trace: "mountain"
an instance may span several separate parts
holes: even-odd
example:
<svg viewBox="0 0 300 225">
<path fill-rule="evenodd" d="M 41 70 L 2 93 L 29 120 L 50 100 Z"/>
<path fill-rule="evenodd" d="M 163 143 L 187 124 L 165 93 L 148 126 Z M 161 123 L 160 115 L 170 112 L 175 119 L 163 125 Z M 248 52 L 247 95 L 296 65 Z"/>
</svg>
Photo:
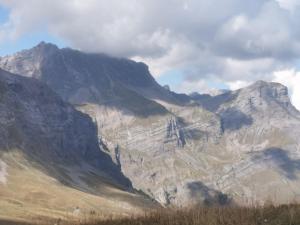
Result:
<svg viewBox="0 0 300 225">
<path fill-rule="evenodd" d="M 212 203 L 226 204 L 233 201 L 239 204 L 246 204 L 271 200 L 280 203 L 299 201 L 300 149 L 300 114 L 290 103 L 287 88 L 280 84 L 259 81 L 245 88 L 235 91 L 227 91 L 217 96 L 176 94 L 156 83 L 145 65 L 126 59 L 115 58 L 100 54 L 89 54 L 70 49 L 60 49 L 50 44 L 42 43 L 35 47 L 0 59 L 0 67 L 15 73 L 35 78 L 44 82 L 64 99 L 74 105 L 76 109 L 92 117 L 96 125 L 100 142 L 101 150 L 110 155 L 114 163 L 131 182 L 134 188 L 138 189 L 155 199 L 163 205 L 214 204 Z"/>
<path fill-rule="evenodd" d="M 165 113 L 165 108 L 150 99 L 156 99 L 178 104 L 180 101 L 176 94 L 167 90 L 159 85 L 150 74 L 148 68 L 145 64 L 135 62 L 131 60 L 119 58 L 113 58 L 103 54 L 89 54 L 67 48 L 59 49 L 55 45 L 42 42 L 38 45 L 30 50 L 25 50 L 10 56 L 1 58 L 0 67 L 17 74 L 21 74 L 41 80 L 54 90 L 65 100 L 73 104 L 92 103 L 98 103 L 132 111 L 136 114 L 143 114 L 149 111 L 160 114 Z M 140 104 L 144 105 L 144 109 L 141 113 Z M 125 105 L 124 102 L 129 103 Z"/>
<path fill-rule="evenodd" d="M 6 72 L 0 69 L 0 196 L 0 217 L 26 219 L 45 216 L 49 217 L 58 216 L 65 217 L 68 213 L 72 214 L 75 209 L 82 209 L 82 213 L 94 210 L 115 214 L 121 211 L 125 213 L 131 213 L 154 205 L 151 201 L 134 193 L 130 182 L 113 162 L 110 157 L 100 149 L 99 141 L 97 135 L 97 128 L 90 117 L 78 111 L 71 105 L 65 102 L 56 94 L 44 84 L 34 79 L 23 77 Z M 121 202 L 116 205 L 115 201 Z"/>
</svg>

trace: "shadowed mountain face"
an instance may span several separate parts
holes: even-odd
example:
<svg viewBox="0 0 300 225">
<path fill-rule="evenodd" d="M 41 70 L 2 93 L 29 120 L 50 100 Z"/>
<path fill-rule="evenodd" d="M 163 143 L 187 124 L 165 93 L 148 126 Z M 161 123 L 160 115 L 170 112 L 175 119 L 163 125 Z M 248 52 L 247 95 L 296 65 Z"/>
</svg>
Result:
<svg viewBox="0 0 300 225">
<path fill-rule="evenodd" d="M 110 157 L 102 151 L 100 149 L 97 136 L 97 129 L 89 116 L 80 112 L 75 110 L 70 104 L 65 103 L 51 90 L 46 86 L 35 80 L 25 78 L 0 70 L 0 85 L 1 91 L 0 102 L 1 132 L 0 147 L 2 151 L 10 151 L 16 149 L 20 149 L 29 159 L 33 159 L 47 170 L 48 165 L 43 162 L 61 163 L 67 166 L 72 166 L 86 163 L 97 168 L 116 182 L 130 188 L 130 183 L 121 173 L 112 162 Z"/>
<path fill-rule="evenodd" d="M 253 160 L 259 160 L 264 159 L 267 163 L 271 164 L 288 179 L 291 180 L 297 180 L 299 175 L 300 165 L 300 160 L 298 159 L 293 159 L 293 158 L 289 156 L 288 152 L 282 149 L 278 148 L 267 148 L 269 149 L 265 149 L 262 153 L 257 154 L 257 153 L 253 156 Z"/>
<path fill-rule="evenodd" d="M 93 210 L 106 211 L 110 209 L 113 214 L 120 210 L 124 212 L 153 205 L 151 201 L 129 192 L 133 191 L 131 183 L 113 162 L 108 154 L 101 150 L 97 133 L 97 128 L 89 116 L 78 111 L 71 105 L 63 101 L 60 97 L 44 84 L 34 79 L 23 77 L 6 72 L 0 69 L 0 191 L 1 195 L 0 204 L 0 216 L 11 217 L 18 215 L 33 217 L 38 216 L 54 217 L 58 213 L 72 213 L 72 208 L 83 207 L 87 210 Z M 112 203 L 112 199 L 128 206 L 123 208 Z M 84 199 L 90 199 L 87 203 Z M 25 213 L 19 215 L 20 211 Z M 45 215 L 47 211 L 51 214 Z M 103 209 L 104 205 L 108 209 Z"/>
<path fill-rule="evenodd" d="M 299 138 L 300 134 L 300 114 L 291 104 L 288 95 L 287 88 L 279 84 L 259 81 L 245 88 L 235 91 L 227 91 L 215 96 L 194 94 L 190 96 L 176 94 L 158 85 L 149 73 L 147 67 L 143 64 L 124 59 L 114 58 L 98 54 L 88 54 L 69 49 L 60 49 L 50 44 L 42 43 L 36 47 L 0 59 L 0 66 L 8 70 L 22 75 L 36 78 L 47 84 L 63 98 L 76 106 L 78 110 L 89 115 L 95 122 L 102 151 L 109 154 L 115 164 L 130 180 L 133 186 L 165 205 L 185 205 L 203 203 L 209 198 L 209 202 L 219 202 L 218 197 L 232 199 L 236 202 L 242 204 L 265 201 L 276 196 L 276 201 L 282 203 L 300 199 L 300 185 L 298 164 L 300 148 Z M 272 149 L 282 149 L 278 154 Z M 273 163 L 265 163 L 267 157 Z M 289 162 L 293 166 L 286 166 Z"/>
<path fill-rule="evenodd" d="M 145 64 L 132 61 L 127 59 L 117 58 L 112 58 L 106 55 L 100 54 L 89 54 L 67 48 L 63 49 L 58 49 L 55 45 L 42 43 L 29 50 L 25 50 L 9 57 L 5 57 L 0 60 L 0 67 L 13 73 L 19 74 L 35 78 L 44 82 L 56 92 L 65 100 L 74 104 L 93 103 L 105 105 L 118 108 L 124 111 L 130 111 L 139 116 L 148 116 L 148 113 L 155 114 L 162 114 L 166 113 L 166 109 L 150 99 L 158 99 L 177 104 L 182 102 L 183 97 L 167 90 L 159 85 L 150 74 L 148 68 Z M 142 110 L 139 105 L 144 105 Z"/>
</svg>

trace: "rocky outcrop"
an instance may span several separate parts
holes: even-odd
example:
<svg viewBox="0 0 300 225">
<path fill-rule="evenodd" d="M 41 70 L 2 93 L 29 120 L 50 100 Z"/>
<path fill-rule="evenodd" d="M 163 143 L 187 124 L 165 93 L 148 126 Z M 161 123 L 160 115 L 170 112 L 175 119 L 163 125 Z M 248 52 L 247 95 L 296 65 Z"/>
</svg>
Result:
<svg viewBox="0 0 300 225">
<path fill-rule="evenodd" d="M 166 138 L 166 143 L 174 138 L 175 138 L 177 143 L 177 147 L 184 147 L 185 143 L 186 145 L 185 137 L 183 131 L 178 124 L 178 119 L 176 118 L 170 118 L 167 125 Z"/>
</svg>

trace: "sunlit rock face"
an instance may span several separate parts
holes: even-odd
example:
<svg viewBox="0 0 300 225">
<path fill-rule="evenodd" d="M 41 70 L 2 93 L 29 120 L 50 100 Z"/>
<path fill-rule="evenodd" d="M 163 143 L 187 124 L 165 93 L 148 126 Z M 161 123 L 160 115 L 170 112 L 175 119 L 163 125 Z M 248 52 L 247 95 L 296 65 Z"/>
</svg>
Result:
<svg viewBox="0 0 300 225">
<path fill-rule="evenodd" d="M 64 99 L 75 105 L 77 109 L 91 117 L 97 127 L 100 150 L 110 155 L 115 164 L 130 180 L 133 186 L 165 205 L 210 204 L 214 203 L 225 204 L 234 201 L 242 204 L 261 203 L 267 200 L 282 202 L 298 201 L 300 192 L 299 171 L 300 147 L 299 143 L 300 127 L 299 113 L 290 103 L 287 88 L 277 83 L 270 83 L 259 81 L 245 88 L 235 91 L 228 91 L 215 95 L 180 95 L 158 85 L 149 73 L 146 65 L 123 59 L 114 58 L 98 54 L 88 54 L 69 49 L 59 49 L 52 45 L 42 43 L 33 49 L 24 51 L 11 56 L 1 58 L 0 66 L 13 72 L 37 78 L 47 84 Z"/>
</svg>

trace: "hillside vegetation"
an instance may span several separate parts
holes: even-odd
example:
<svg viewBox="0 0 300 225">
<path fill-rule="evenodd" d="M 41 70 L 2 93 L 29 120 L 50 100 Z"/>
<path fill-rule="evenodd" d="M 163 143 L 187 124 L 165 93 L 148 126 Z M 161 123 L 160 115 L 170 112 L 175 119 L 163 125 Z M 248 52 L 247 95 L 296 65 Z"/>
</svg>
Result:
<svg viewBox="0 0 300 225">
<path fill-rule="evenodd" d="M 199 207 L 199 208 L 176 210 L 166 209 L 155 212 L 146 213 L 143 216 L 118 218 L 114 217 L 108 217 L 105 219 L 98 219 L 102 216 L 92 212 L 75 223 L 76 218 L 70 219 L 74 222 L 67 222 L 60 219 L 34 223 L 36 224 L 55 225 L 264 225 L 300 225 L 300 205 L 290 204 L 290 205 L 254 207 L 237 207 L 233 206 L 229 207 Z M 30 225 L 25 223 L 9 223 L 5 220 L 2 224 L 0 220 L 0 225 L 5 224 L 9 224 Z"/>
<path fill-rule="evenodd" d="M 190 210 L 174 211 L 167 211 L 154 213 L 137 218 L 130 218 L 114 220 L 109 220 L 91 223 L 86 225 L 260 225 L 264 224 L 273 225 L 300 225 L 300 205 L 284 205 L 276 207 L 273 206 L 249 208 L 227 207 L 199 208 Z"/>
</svg>

